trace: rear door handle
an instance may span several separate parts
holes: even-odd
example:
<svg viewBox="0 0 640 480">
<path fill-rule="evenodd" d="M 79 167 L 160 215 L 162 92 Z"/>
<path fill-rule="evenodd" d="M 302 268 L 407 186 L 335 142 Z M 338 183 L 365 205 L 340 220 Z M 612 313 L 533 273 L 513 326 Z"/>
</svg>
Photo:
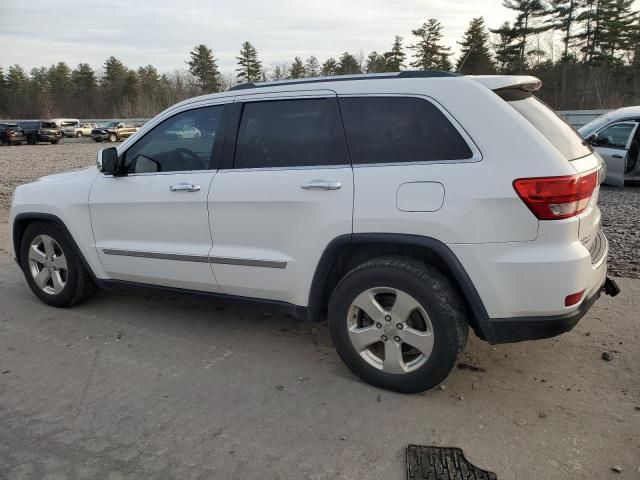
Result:
<svg viewBox="0 0 640 480">
<path fill-rule="evenodd" d="M 618 154 L 614 154 L 613 153 L 612 158 L 620 159 L 625 158 L 622 155 Z"/>
<path fill-rule="evenodd" d="M 301 188 L 307 190 L 339 190 L 342 186 L 341 182 L 337 181 L 315 180 L 309 182 L 301 184 Z"/>
<path fill-rule="evenodd" d="M 175 185 L 170 186 L 170 191 L 175 192 L 183 191 L 184 192 L 195 192 L 200 191 L 201 188 L 200 185 L 194 184 L 184 183 L 180 183 Z"/>
</svg>

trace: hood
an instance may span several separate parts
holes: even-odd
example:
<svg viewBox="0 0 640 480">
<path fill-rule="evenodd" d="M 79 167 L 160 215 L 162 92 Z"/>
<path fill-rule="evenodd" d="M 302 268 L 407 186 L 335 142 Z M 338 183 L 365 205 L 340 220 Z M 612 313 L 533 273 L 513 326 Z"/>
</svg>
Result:
<svg viewBox="0 0 640 480">
<path fill-rule="evenodd" d="M 49 175 L 41 177 L 35 181 L 39 182 L 45 182 L 49 183 L 58 182 L 62 182 L 72 178 L 84 172 L 97 171 L 95 166 L 88 167 L 80 167 L 76 169 L 54 174 Z"/>
</svg>

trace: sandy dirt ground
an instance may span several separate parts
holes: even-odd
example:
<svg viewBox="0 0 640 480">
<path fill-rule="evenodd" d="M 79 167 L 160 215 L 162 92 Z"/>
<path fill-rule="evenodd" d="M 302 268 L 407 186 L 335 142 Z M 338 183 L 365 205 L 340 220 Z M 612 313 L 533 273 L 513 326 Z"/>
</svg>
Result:
<svg viewBox="0 0 640 480">
<path fill-rule="evenodd" d="M 614 299 L 603 296 L 573 331 L 554 339 L 493 347 L 472 336 L 456 368 L 441 388 L 419 395 L 398 395 L 366 385 L 352 375 L 333 352 L 325 325 L 310 325 L 256 306 L 234 305 L 189 297 L 102 293 L 88 303 L 67 311 L 46 307 L 31 294 L 16 264 L 8 257 L 7 202 L 0 207 L 0 479 L 125 478 L 404 479 L 404 450 L 409 443 L 461 447 L 472 462 L 497 473 L 499 479 L 639 479 L 640 471 L 640 279 L 619 278 L 622 294 Z M 2 163 L 13 157 L 0 151 L 0 194 L 8 198 L 9 186 L 53 171 L 92 163 L 98 146 L 87 141 L 35 147 L 32 155 L 23 150 L 19 166 Z M 55 167 L 38 165 L 40 155 L 59 158 Z M 5 172 L 21 168 L 23 173 L 5 177 Z"/>
</svg>

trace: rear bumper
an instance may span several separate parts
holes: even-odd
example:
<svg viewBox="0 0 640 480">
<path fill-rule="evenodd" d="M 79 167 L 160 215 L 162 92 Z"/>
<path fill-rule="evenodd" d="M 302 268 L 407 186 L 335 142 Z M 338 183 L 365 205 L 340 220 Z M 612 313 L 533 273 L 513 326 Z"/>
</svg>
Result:
<svg viewBox="0 0 640 480">
<path fill-rule="evenodd" d="M 618 293 L 607 291 L 610 281 L 617 288 L 616 284 L 609 278 L 589 297 L 585 299 L 575 311 L 560 315 L 540 317 L 528 317 L 497 319 L 489 319 L 490 331 L 490 340 L 491 344 L 511 343 L 523 341 L 550 338 L 572 330 L 598 299 L 603 291 L 614 296 Z"/>
</svg>

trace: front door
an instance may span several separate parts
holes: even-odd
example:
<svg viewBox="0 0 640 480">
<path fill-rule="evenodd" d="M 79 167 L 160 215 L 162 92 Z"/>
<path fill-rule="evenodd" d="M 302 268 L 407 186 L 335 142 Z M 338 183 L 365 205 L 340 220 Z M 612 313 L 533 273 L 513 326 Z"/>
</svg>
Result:
<svg viewBox="0 0 640 480">
<path fill-rule="evenodd" d="M 209 212 L 214 242 L 211 257 L 214 272 L 221 289 L 227 294 L 283 301 L 298 305 L 306 305 L 313 273 L 327 244 L 336 237 L 352 233 L 353 175 L 335 94 L 331 91 L 318 91 L 311 95 L 290 97 L 263 95 L 236 96 L 234 124 L 230 121 L 225 150 L 225 158 L 230 155 L 229 168 L 221 169 L 214 179 L 209 197 Z"/>
<path fill-rule="evenodd" d="M 606 184 L 618 186 L 624 186 L 624 180 L 626 169 L 633 140 L 639 124 L 637 121 L 624 121 L 610 125 L 598 133 L 594 141 L 597 151 L 602 157 L 607 167 L 607 176 L 605 180 Z M 638 155 L 635 151 L 631 153 Z"/>
<path fill-rule="evenodd" d="M 89 201 L 95 244 L 105 271 L 114 279 L 205 291 L 219 292 L 208 259 L 212 243 L 207 210 L 207 194 L 216 172 L 212 164 L 215 138 L 222 119 L 224 105 L 214 105 L 183 111 L 163 121 L 141 137 L 125 151 L 121 152 L 126 170 L 126 176 L 101 175 L 92 187 Z M 203 134 L 197 138 L 183 138 L 175 133 L 185 126 L 196 128 Z"/>
</svg>

